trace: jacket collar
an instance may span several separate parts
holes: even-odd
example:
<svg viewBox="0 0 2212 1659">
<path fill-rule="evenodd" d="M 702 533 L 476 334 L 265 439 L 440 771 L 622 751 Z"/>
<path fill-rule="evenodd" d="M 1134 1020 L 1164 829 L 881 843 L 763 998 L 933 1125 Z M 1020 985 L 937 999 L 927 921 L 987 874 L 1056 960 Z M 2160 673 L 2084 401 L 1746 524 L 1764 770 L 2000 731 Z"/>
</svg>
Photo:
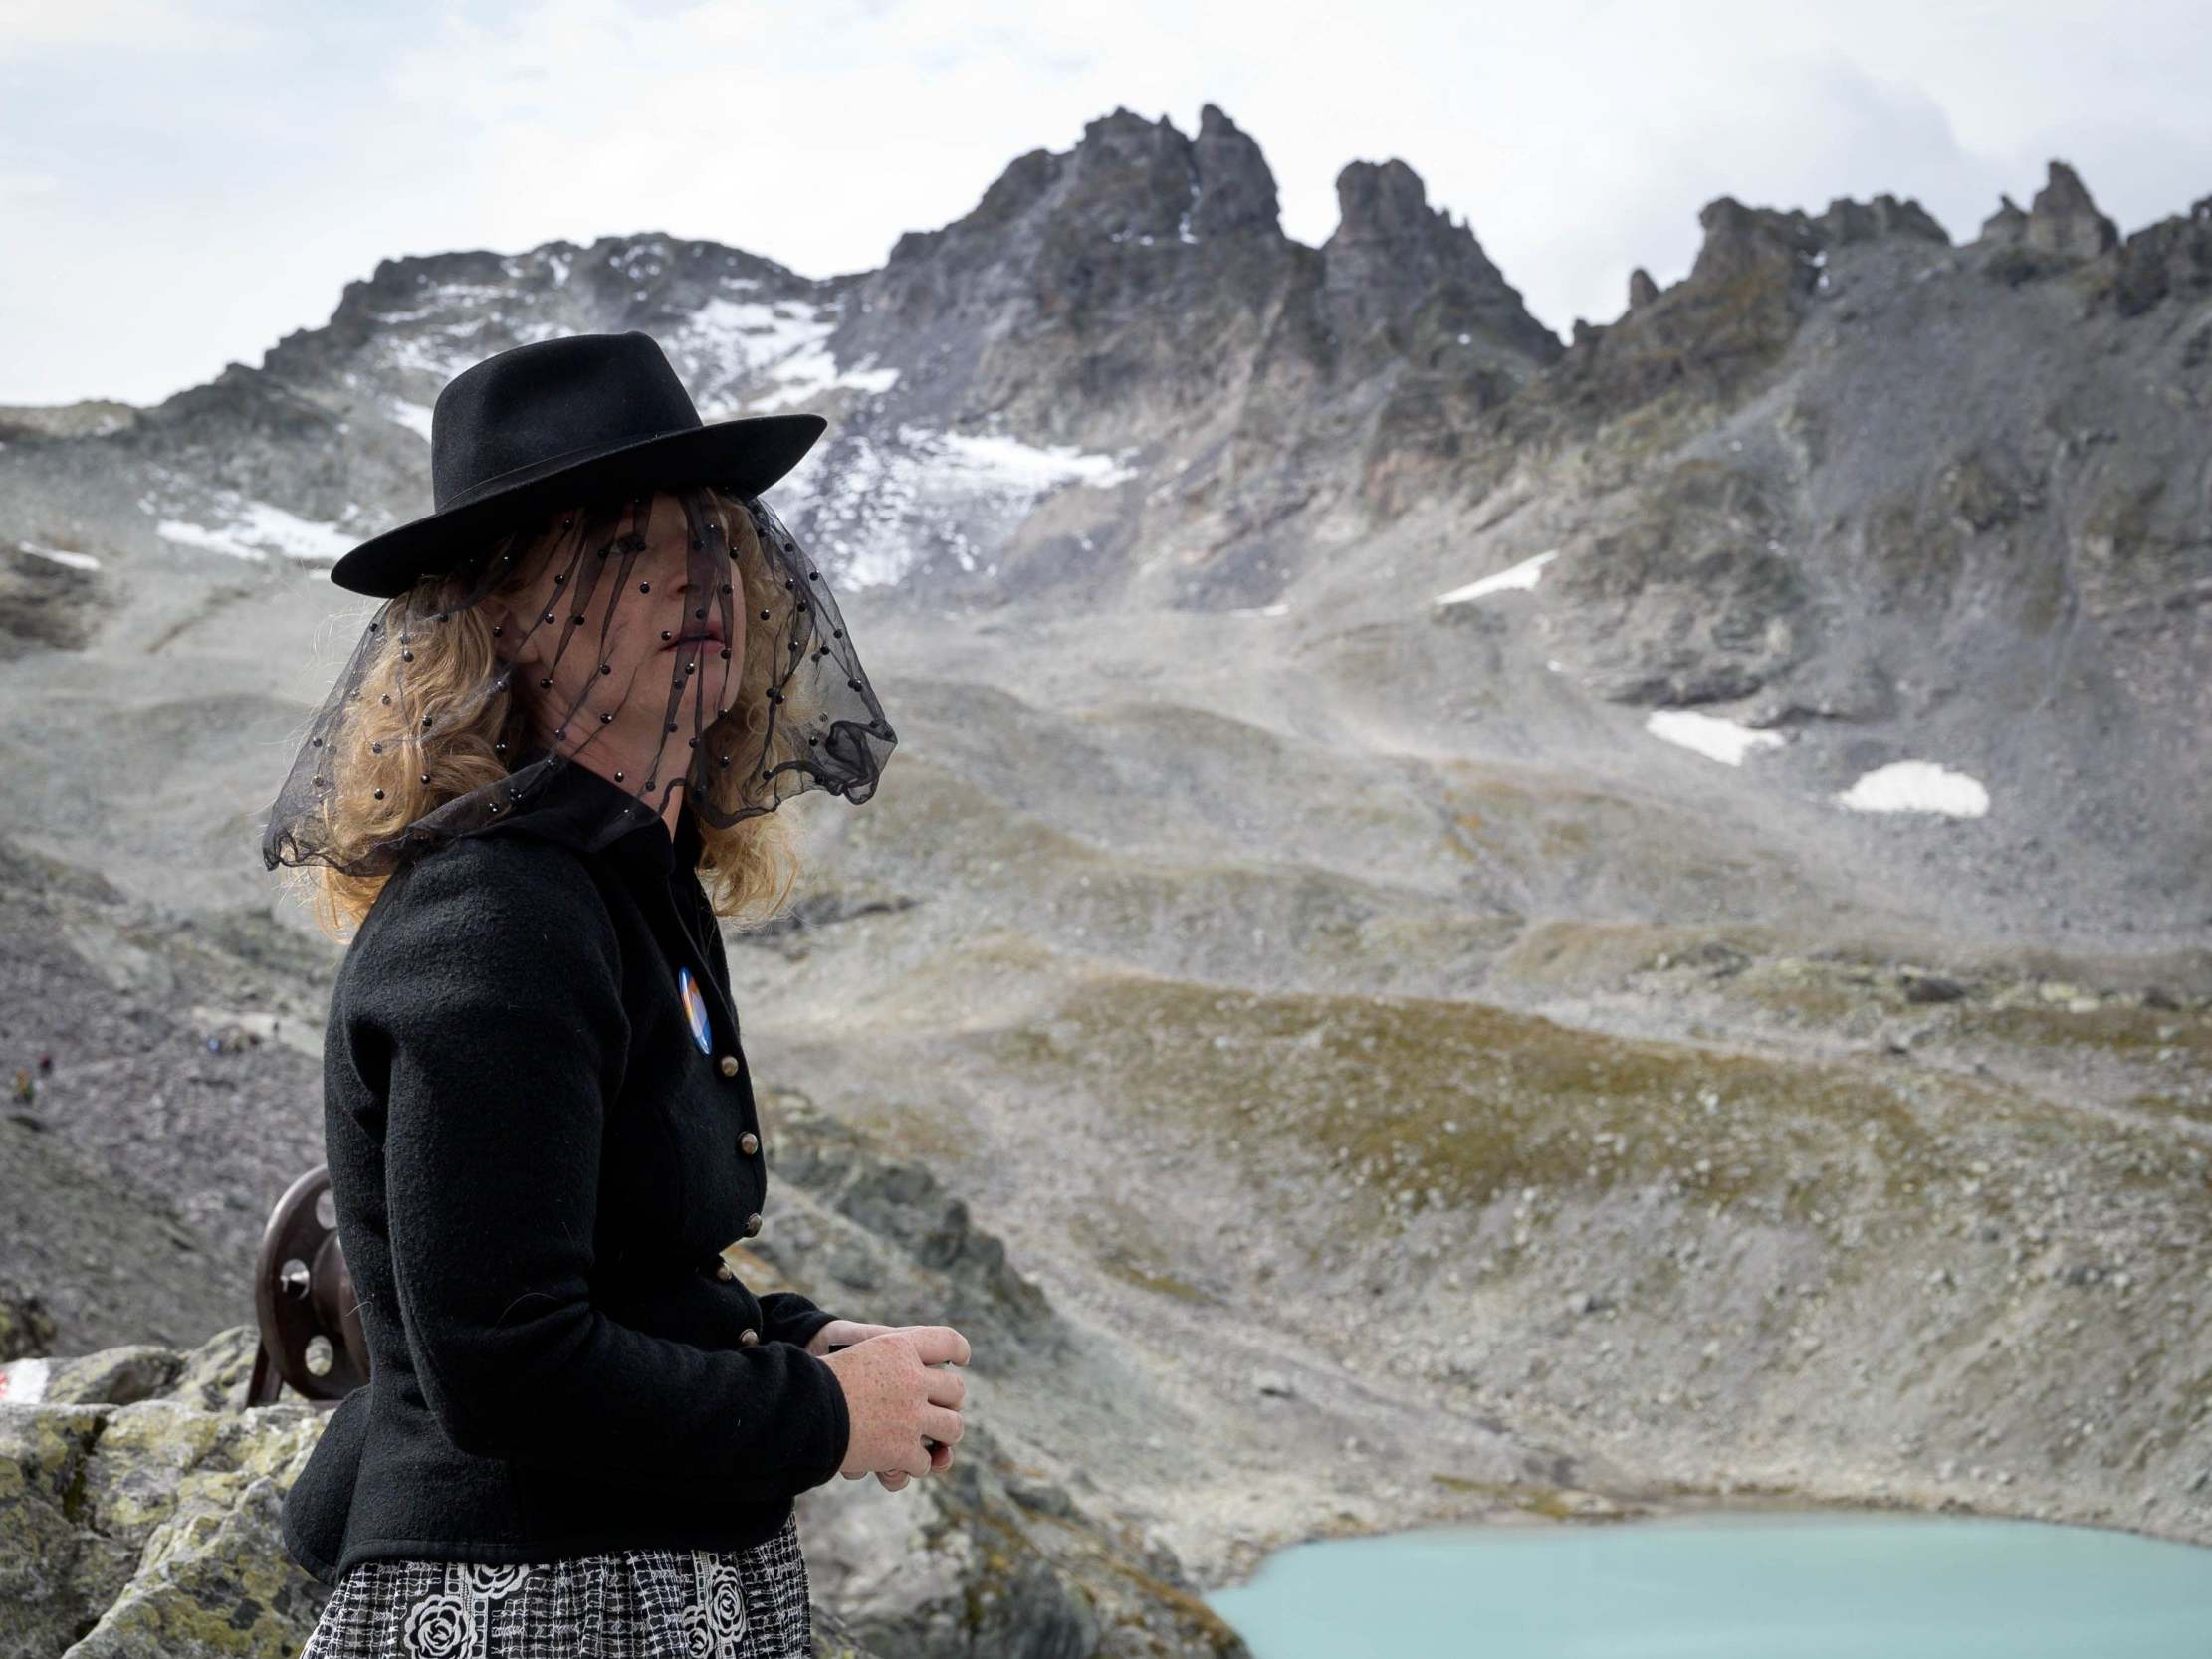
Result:
<svg viewBox="0 0 2212 1659">
<path fill-rule="evenodd" d="M 579 760 L 554 763 L 545 780 L 507 815 L 474 832 L 479 835 L 506 833 L 531 835 L 588 853 L 601 853 L 627 866 L 666 878 L 678 869 L 695 870 L 704 846 L 691 812 L 680 812 L 677 832 L 672 839 L 659 813 Z M 547 758 L 542 753 L 525 757 L 525 766 Z"/>
</svg>

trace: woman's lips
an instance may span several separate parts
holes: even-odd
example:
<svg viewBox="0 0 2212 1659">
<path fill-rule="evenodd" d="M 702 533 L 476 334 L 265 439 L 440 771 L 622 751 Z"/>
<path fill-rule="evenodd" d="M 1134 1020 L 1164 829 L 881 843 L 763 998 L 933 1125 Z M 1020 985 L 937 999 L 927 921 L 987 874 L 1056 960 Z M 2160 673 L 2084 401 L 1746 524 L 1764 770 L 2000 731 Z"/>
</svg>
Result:
<svg viewBox="0 0 2212 1659">
<path fill-rule="evenodd" d="M 718 623 L 711 622 L 683 631 L 663 649 L 673 650 L 683 646 L 701 643 L 722 643 L 724 637 Z"/>
</svg>

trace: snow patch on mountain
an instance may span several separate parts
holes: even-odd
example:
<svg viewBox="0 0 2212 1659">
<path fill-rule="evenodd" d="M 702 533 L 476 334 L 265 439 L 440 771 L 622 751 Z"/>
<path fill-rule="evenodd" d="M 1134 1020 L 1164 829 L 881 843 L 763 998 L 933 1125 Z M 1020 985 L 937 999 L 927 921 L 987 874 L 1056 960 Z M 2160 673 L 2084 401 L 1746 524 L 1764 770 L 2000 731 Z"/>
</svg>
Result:
<svg viewBox="0 0 2212 1659">
<path fill-rule="evenodd" d="M 156 530 L 163 540 L 252 562 L 265 562 L 272 553 L 286 559 L 308 563 L 333 563 L 361 539 L 334 523 L 307 519 L 270 504 L 226 489 L 209 494 L 217 523 L 207 525 L 176 518 L 157 520 Z"/>
<path fill-rule="evenodd" d="M 789 520 L 806 522 L 809 541 L 830 561 L 840 583 L 854 588 L 897 584 L 936 553 L 950 553 L 963 570 L 973 572 L 1005 541 L 1045 497 L 1067 487 L 1109 489 L 1137 477 L 1130 452 L 1117 456 L 1083 451 L 1075 446 L 1037 446 L 1002 434 L 943 432 L 901 423 L 887 440 L 854 434 L 837 445 L 835 473 L 824 491 L 820 469 L 802 468 L 771 491 L 771 504 Z"/>
</svg>

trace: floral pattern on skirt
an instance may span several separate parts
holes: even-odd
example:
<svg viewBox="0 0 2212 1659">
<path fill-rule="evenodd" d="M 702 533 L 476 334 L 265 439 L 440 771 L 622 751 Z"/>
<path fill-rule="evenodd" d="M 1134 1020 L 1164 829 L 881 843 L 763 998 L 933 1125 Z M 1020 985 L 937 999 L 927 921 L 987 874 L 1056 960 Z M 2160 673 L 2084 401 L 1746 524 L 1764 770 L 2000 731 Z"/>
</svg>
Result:
<svg viewBox="0 0 2212 1659">
<path fill-rule="evenodd" d="M 805 1564 L 797 1543 L 795 1510 L 775 1536 L 745 1550 L 623 1549 L 533 1563 L 496 1564 L 422 1559 L 374 1559 L 358 1562 L 341 1575 L 300 1659 L 813 1659 Z"/>
</svg>

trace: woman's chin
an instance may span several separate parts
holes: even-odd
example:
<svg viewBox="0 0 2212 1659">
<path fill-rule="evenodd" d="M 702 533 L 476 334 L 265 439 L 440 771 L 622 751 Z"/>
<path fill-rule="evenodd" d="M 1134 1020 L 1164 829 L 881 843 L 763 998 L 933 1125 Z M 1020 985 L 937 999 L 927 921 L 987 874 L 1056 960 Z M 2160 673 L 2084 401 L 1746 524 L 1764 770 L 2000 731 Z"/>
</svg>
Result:
<svg viewBox="0 0 2212 1659">
<path fill-rule="evenodd" d="M 708 709 L 715 711 L 726 710 L 733 678 L 728 671 L 728 665 L 718 663 L 711 669 L 703 664 L 700 672 L 704 682 L 704 691 Z"/>
</svg>

